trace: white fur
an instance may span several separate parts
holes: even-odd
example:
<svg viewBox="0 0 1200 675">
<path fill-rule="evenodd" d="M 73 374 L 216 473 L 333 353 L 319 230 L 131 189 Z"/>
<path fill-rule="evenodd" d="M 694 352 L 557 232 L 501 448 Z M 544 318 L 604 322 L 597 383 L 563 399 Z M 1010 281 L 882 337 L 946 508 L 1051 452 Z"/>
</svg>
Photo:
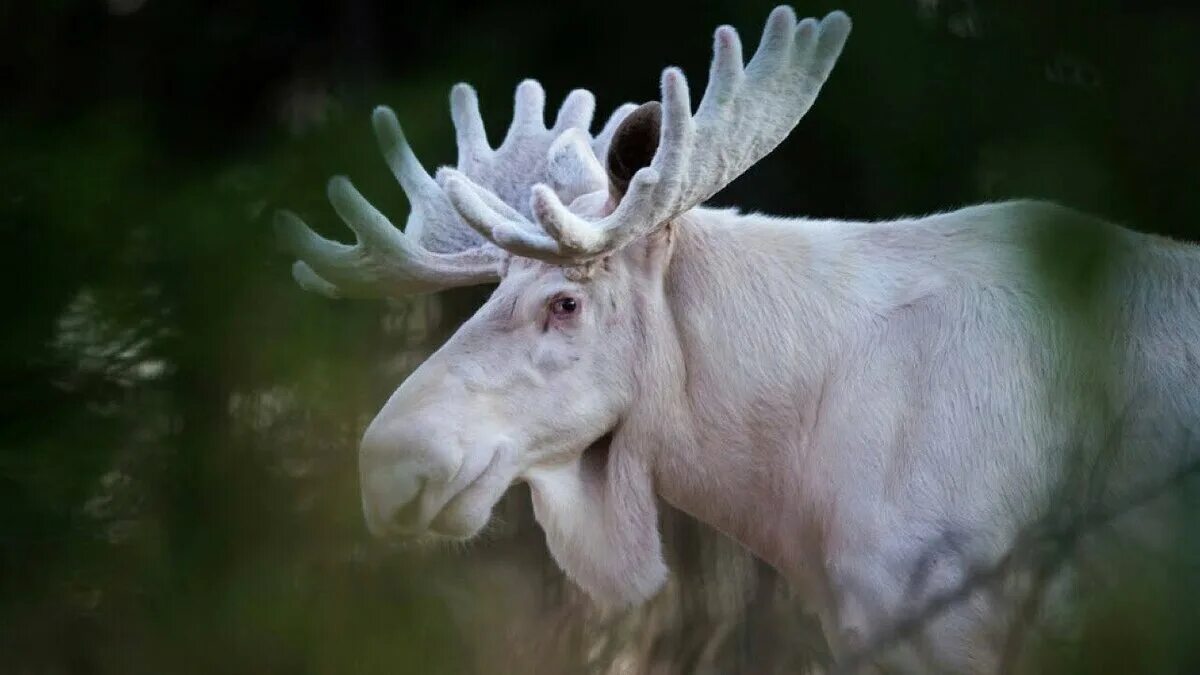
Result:
<svg viewBox="0 0 1200 675">
<path fill-rule="evenodd" d="M 787 220 L 696 209 L 669 229 L 621 252 L 581 281 L 564 269 L 518 260 L 489 303 L 399 391 L 371 428 L 450 429 L 460 439 L 430 450 L 455 456 L 495 436 L 514 440 L 513 463 L 497 471 L 529 480 L 550 549 L 569 575 L 604 604 L 634 603 L 656 591 L 664 571 L 649 490 L 739 540 L 792 579 L 815 605 L 836 654 L 850 654 L 928 598 L 956 586 L 971 569 L 999 560 L 1021 529 L 1049 511 L 1074 462 L 1093 460 L 1105 444 L 1117 448 L 1105 493 L 1118 496 L 1195 459 L 1189 436 L 1200 409 L 1200 249 L 1131 232 L 1054 205 L 1012 201 L 890 224 Z M 970 671 L 998 662 L 995 635 L 1005 629 L 1016 596 L 974 594 L 935 619 L 923 633 L 925 650 L 891 650 L 887 664 L 917 671 Z M 1043 268 L 1037 246 L 1057 227 L 1066 236 L 1103 237 L 1111 248 L 1106 265 L 1079 295 L 1055 277 L 1077 272 Z M 580 296 L 585 307 L 583 321 L 569 331 L 542 331 L 543 303 L 565 289 Z M 615 432 L 607 465 L 591 464 L 582 450 L 607 430 Z M 386 438 L 368 445 L 406 451 L 413 445 Z M 493 490 L 479 497 L 490 506 L 500 495 Z"/>
<path fill-rule="evenodd" d="M 654 495 L 732 536 L 792 579 L 818 612 L 835 656 L 853 660 L 909 616 L 1005 558 L 1024 531 L 1061 508 L 1113 503 L 1196 460 L 1200 397 L 1200 249 L 1127 230 L 1051 204 L 1017 201 L 886 223 L 788 220 L 693 208 L 780 142 L 813 102 L 850 30 L 844 13 L 798 23 L 789 8 L 772 12 L 757 56 L 742 70 L 740 44 L 730 28 L 718 29 L 712 78 L 694 118 L 680 72 L 664 73 L 664 132 L 658 153 L 618 204 L 609 198 L 598 162 L 630 108 L 622 105 L 594 140 L 587 135 L 594 99 L 581 89 L 567 97 L 552 128 L 543 126 L 544 92 L 531 80 L 518 87 L 512 127 L 498 149 L 489 148 L 473 91 L 460 85 L 452 95 L 461 171 L 443 170 L 435 183 L 418 164 L 389 110 L 375 114 L 382 145 L 416 210 L 402 235 L 344 181 L 334 181 L 330 198 L 360 240 L 352 247 L 323 240 L 292 216 L 282 217 L 281 230 L 301 259 L 296 276 L 306 287 L 330 294 L 409 293 L 502 278 L 486 305 L 400 387 L 369 427 L 362 442 L 363 507 L 371 530 L 383 534 L 474 536 L 511 482 L 528 480 L 550 550 L 567 574 L 604 605 L 625 605 L 650 597 L 665 580 Z M 900 644 L 870 656 L 871 663 L 906 672 L 995 671 L 1035 575 L 1016 570 L 960 597 Z M 1070 623 L 1073 571 L 1053 576 L 1042 612 L 1047 630 Z M 1150 509 L 1139 509 L 1119 524 L 1143 540 L 1171 536 Z M 577 300 L 578 312 L 561 317 L 552 310 L 564 296 Z"/>
</svg>

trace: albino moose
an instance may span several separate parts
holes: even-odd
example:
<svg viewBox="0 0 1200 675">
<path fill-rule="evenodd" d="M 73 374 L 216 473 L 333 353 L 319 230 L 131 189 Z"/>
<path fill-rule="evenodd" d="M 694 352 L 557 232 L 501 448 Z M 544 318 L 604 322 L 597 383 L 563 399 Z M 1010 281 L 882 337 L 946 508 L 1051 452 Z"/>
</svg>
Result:
<svg viewBox="0 0 1200 675">
<path fill-rule="evenodd" d="M 596 136 L 589 133 L 595 98 L 584 89 L 570 92 L 549 129 L 543 121 L 544 90 L 532 80 L 517 86 L 513 123 L 498 148 L 490 148 L 472 88 L 457 84 L 450 99 L 459 152 L 457 166 L 429 175 L 416 160 L 391 109 L 380 107 L 372 118 L 382 151 L 413 209 L 402 232 L 341 177 L 329 182 L 331 205 L 358 236 L 353 246 L 325 240 L 288 212 L 278 214 L 277 230 L 297 258 L 293 274 L 302 287 L 335 297 L 397 296 L 499 282 L 487 303 L 397 389 L 363 435 L 360 460 L 363 508 L 369 529 L 380 536 L 470 538 L 484 528 L 493 507 L 515 481 L 527 481 L 551 553 L 566 573 L 601 605 L 627 605 L 651 597 L 667 578 L 656 517 L 658 497 L 731 536 L 787 576 L 818 614 L 835 660 L 920 672 L 982 672 L 1003 667 L 1013 625 L 1031 620 L 1019 610 L 1036 580 L 1019 570 L 935 607 L 928 620 L 885 645 L 912 612 L 948 596 L 973 574 L 999 561 L 1059 502 L 1110 501 L 1179 470 L 1200 455 L 1189 441 L 1200 403 L 1200 249 L 1127 230 L 1051 204 L 1025 201 L 990 204 L 890 223 L 776 218 L 701 205 L 781 143 L 812 106 L 843 48 L 852 24 L 843 12 L 798 21 L 790 7 L 772 11 L 757 50 L 747 64 L 736 31 L 718 27 L 708 85 L 695 111 L 682 71 L 664 70 L 661 102 L 620 106 Z M 1070 624 L 1073 575 L 1066 568 L 1049 578 L 1036 616 L 1049 627 Z M 1064 254 L 1045 254 L 1046 241 L 1079 242 Z"/>
</svg>

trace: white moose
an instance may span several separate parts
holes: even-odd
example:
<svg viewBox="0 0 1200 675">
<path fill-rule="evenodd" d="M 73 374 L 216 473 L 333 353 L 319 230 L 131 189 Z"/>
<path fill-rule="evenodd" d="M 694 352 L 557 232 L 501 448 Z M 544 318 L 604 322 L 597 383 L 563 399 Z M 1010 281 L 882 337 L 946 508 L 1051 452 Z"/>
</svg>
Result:
<svg viewBox="0 0 1200 675">
<path fill-rule="evenodd" d="M 657 524 L 656 496 L 730 535 L 785 574 L 814 605 L 835 658 L 846 660 L 880 640 L 921 603 L 944 596 L 980 567 L 1003 558 L 1026 527 L 1045 515 L 1083 463 L 1112 448 L 1108 482 L 1085 486 L 1108 497 L 1169 474 L 1200 454 L 1187 449 L 1188 427 L 1200 414 L 1200 249 L 1123 229 L 1047 203 L 1010 202 L 885 223 L 783 219 L 700 206 L 783 141 L 817 98 L 851 30 L 843 12 L 798 21 L 790 7 L 772 11 L 757 51 L 745 67 L 739 38 L 731 27 L 717 28 L 709 84 L 693 116 L 686 79 L 677 68 L 663 71 L 661 103 L 620 106 L 595 138 L 588 134 L 595 98 L 584 89 L 570 92 L 551 129 L 543 125 L 543 89 L 532 80 L 517 87 L 513 123 L 499 148 L 489 148 L 473 89 L 460 83 L 450 93 L 460 158 L 432 179 L 416 160 L 391 110 L 379 107 L 372 120 L 384 154 L 413 208 L 403 233 L 341 177 L 329 182 L 329 199 L 358 237 L 353 246 L 325 240 L 287 211 L 276 219 L 301 286 L 332 296 L 398 296 L 499 281 L 488 302 L 399 387 L 364 433 L 360 458 L 363 506 L 370 531 L 380 535 L 470 538 L 484 527 L 495 504 L 514 481 L 527 481 L 552 555 L 571 578 L 603 606 L 636 603 L 653 595 L 667 577 Z M 943 607 L 908 640 L 863 663 L 916 671 L 976 672 L 997 669 L 1024 582 L 1015 577 Z M 1049 234 L 1103 244 L 1101 256 L 1044 260 L 1038 246 Z M 1070 596 L 1063 573 L 1054 600 Z"/>
</svg>

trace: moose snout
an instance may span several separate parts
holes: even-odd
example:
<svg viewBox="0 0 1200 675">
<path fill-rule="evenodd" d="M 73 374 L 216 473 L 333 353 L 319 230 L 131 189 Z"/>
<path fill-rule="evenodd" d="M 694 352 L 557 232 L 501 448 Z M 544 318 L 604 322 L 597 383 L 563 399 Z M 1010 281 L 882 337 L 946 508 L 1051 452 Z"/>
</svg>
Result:
<svg viewBox="0 0 1200 675">
<path fill-rule="evenodd" d="M 360 447 L 360 475 L 364 516 L 369 531 L 375 536 L 414 535 L 426 530 L 433 515 L 431 497 L 455 475 L 461 463 L 461 453 L 452 450 L 453 445 L 446 443 L 436 431 L 414 420 L 402 420 L 389 424 L 375 420 L 364 434 Z"/>
</svg>

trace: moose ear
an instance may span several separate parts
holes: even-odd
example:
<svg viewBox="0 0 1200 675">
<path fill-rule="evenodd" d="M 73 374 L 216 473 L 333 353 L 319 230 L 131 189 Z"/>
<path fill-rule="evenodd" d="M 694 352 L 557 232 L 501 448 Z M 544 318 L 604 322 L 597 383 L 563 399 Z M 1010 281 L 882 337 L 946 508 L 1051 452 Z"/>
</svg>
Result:
<svg viewBox="0 0 1200 675">
<path fill-rule="evenodd" d="M 640 105 L 624 119 L 614 134 L 606 158 L 610 197 L 618 203 L 625 193 L 634 175 L 640 169 L 650 165 L 657 150 L 660 138 L 661 116 L 661 105 L 657 100 Z"/>
</svg>

